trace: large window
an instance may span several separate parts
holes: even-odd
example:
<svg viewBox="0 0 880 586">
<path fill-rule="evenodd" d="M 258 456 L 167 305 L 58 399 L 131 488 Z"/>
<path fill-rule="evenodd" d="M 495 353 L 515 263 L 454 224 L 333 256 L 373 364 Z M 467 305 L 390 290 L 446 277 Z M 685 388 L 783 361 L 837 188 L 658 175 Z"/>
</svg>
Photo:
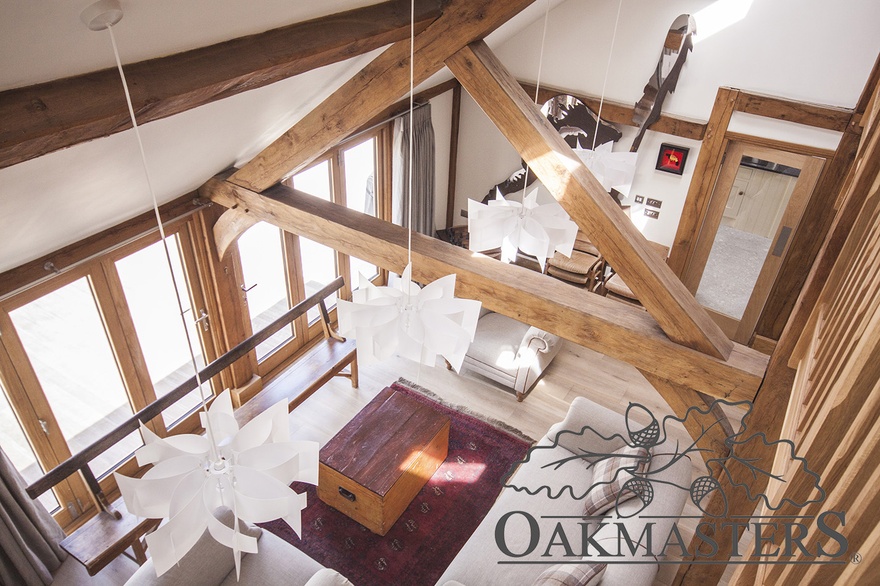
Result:
<svg viewBox="0 0 880 586">
<path fill-rule="evenodd" d="M 345 275 L 347 284 L 343 294 L 358 286 L 361 274 L 374 281 L 383 277 L 378 267 L 360 259 L 341 254 L 330 247 L 261 222 L 247 230 L 238 240 L 241 271 L 241 289 L 246 292 L 251 332 L 255 332 L 298 302 L 319 290 L 339 275 Z M 383 162 L 390 163 L 382 154 L 387 136 L 385 127 L 338 147 L 303 171 L 287 179 L 288 185 L 307 194 L 377 217 L 386 218 L 391 195 L 383 189 L 383 180 L 390 172 Z M 259 371 L 264 375 L 274 369 L 317 332 L 318 308 L 311 308 L 305 318 L 284 329 L 258 348 Z M 327 305 L 332 309 L 335 300 L 331 297 Z"/>
<path fill-rule="evenodd" d="M 55 416 L 58 428 L 74 454 L 86 447 L 132 415 L 132 408 L 88 278 L 82 277 L 10 312 L 10 316 L 46 399 Z M 101 455 L 92 468 L 96 475 L 103 475 L 129 456 L 141 445 L 139 434 L 133 434 Z"/>
<path fill-rule="evenodd" d="M 142 238 L 0 302 L 0 442 L 16 467 L 29 483 L 116 428 L 122 422 L 193 375 L 193 355 L 199 368 L 206 362 L 202 339 L 209 321 L 195 274 L 188 224 L 182 222 L 168 228 L 167 253 L 157 234 Z M 64 526 L 92 506 L 84 480 L 75 474 L 39 498 Z M 110 472 L 117 469 L 130 474 L 136 465 L 129 457 L 143 442 L 137 430 L 88 463 L 106 493 L 115 488 Z M 148 424 L 156 434 L 165 435 L 173 428 L 189 431 L 196 427 L 196 417 L 188 416 L 201 402 L 196 389 Z"/>
<path fill-rule="evenodd" d="M 168 251 L 174 278 L 168 270 L 168 262 L 164 245 L 160 240 L 118 260 L 115 264 L 156 397 L 164 396 L 193 375 L 193 356 L 199 369 L 206 365 L 200 342 L 200 331 L 205 332 L 207 315 L 206 310 L 193 307 L 181 253 L 181 242 L 177 233 L 167 237 Z M 200 403 L 200 394 L 197 388 L 164 412 L 163 416 L 166 426 L 171 427 Z M 185 320 L 179 316 L 182 306 Z"/>
</svg>

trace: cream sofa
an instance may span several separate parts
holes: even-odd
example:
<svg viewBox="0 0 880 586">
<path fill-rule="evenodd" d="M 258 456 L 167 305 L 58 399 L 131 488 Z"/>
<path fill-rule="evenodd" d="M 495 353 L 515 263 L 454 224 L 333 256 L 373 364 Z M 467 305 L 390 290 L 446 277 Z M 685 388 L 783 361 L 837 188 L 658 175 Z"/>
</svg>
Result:
<svg viewBox="0 0 880 586">
<path fill-rule="evenodd" d="M 526 395 L 535 385 L 561 348 L 561 339 L 557 336 L 500 314 L 484 310 L 478 322 L 474 341 L 470 345 L 463 362 L 464 367 L 513 389 L 518 401 L 522 401 Z"/>
<path fill-rule="evenodd" d="M 236 575 L 232 550 L 218 543 L 206 532 L 179 563 L 161 576 L 157 577 L 151 559 L 141 566 L 127 582 L 125 586 L 200 586 L 233 585 L 237 584 L 267 586 L 352 586 L 350 582 L 335 570 L 325 568 L 306 554 L 274 535 L 257 527 L 247 528 L 247 533 L 258 538 L 258 554 L 242 554 L 239 579 Z M 231 511 L 227 509 L 217 517 L 228 526 L 232 525 Z"/>
<path fill-rule="evenodd" d="M 542 557 L 551 542 L 557 523 L 561 523 L 574 551 L 581 552 L 580 517 L 583 513 L 583 500 L 573 498 L 569 491 L 558 498 L 549 498 L 545 490 L 534 495 L 508 487 L 503 490 L 483 521 L 438 581 L 437 585 L 493 586 L 530 585 L 548 566 L 547 561 L 577 560 L 578 556 L 565 558 L 561 545 L 552 546 L 550 557 Z M 601 451 L 614 450 L 624 445 L 623 440 L 607 441 L 591 433 L 559 433 L 564 430 L 579 432 L 586 426 L 606 437 L 617 433 L 627 437 L 624 417 L 579 396 L 573 402 L 565 419 L 551 428 L 508 483 L 517 486 L 528 486 L 533 491 L 542 485 L 548 486 L 555 495 L 567 485 L 583 494 L 591 486 L 592 470 L 581 459 L 573 459 L 557 469 L 546 465 L 577 454 L 580 450 Z M 593 534 L 593 540 L 609 552 L 617 553 L 619 536 L 614 521 L 621 521 L 634 541 L 638 540 L 647 523 L 653 523 L 652 532 L 655 550 L 664 543 L 673 522 L 669 517 L 681 515 L 688 492 L 667 484 L 653 482 L 654 498 L 650 505 L 636 515 L 641 501 L 633 499 L 620 505 L 619 514 L 632 517 L 619 519 L 613 510 L 606 516 L 609 524 Z M 503 554 L 496 542 L 496 529 L 502 517 L 513 511 L 527 512 L 536 521 L 540 531 L 539 544 L 531 554 L 514 558 Z M 634 556 L 623 546 L 623 557 L 616 557 L 608 564 L 601 584 L 607 586 L 650 586 L 660 567 L 640 550 Z M 692 467 L 689 457 L 684 456 L 665 470 L 660 470 L 673 459 L 674 441 L 655 446 L 648 473 L 649 478 L 672 483 L 680 487 L 688 487 L 691 481 Z M 528 551 L 532 532 L 524 514 L 509 515 L 504 532 L 504 542 L 511 553 L 518 554 Z M 589 558 L 590 562 L 607 561 L 593 551 Z M 521 563 L 503 564 L 498 561 L 515 561 Z M 641 563 L 618 563 L 627 559 Z M 556 435 L 560 441 L 554 446 Z"/>
</svg>

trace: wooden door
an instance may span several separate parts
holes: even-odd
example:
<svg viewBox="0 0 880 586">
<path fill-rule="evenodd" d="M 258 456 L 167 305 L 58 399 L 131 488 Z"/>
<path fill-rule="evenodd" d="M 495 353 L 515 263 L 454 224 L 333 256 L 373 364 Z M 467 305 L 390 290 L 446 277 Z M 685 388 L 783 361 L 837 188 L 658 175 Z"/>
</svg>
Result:
<svg viewBox="0 0 880 586">
<path fill-rule="evenodd" d="M 745 344 L 750 343 L 756 326 L 807 204 L 814 189 L 825 162 L 824 158 L 800 154 L 740 141 L 730 141 L 690 262 L 682 279 L 732 340 Z"/>
</svg>

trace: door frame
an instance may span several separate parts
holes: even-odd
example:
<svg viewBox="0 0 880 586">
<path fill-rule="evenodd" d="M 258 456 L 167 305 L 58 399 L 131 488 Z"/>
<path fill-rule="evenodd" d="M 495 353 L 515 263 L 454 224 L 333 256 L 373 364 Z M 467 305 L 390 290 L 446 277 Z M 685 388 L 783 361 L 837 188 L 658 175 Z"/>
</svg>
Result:
<svg viewBox="0 0 880 586">
<path fill-rule="evenodd" d="M 682 280 L 691 291 L 696 293 L 706 265 L 743 157 L 750 156 L 797 168 L 801 171 L 772 240 L 773 244 L 768 252 L 744 313 L 740 320 L 711 310 L 710 314 L 730 338 L 742 344 L 749 344 L 786 255 L 790 248 L 807 205 L 814 192 L 820 176 L 827 162 L 827 157 L 800 153 L 798 146 L 775 143 L 768 145 L 766 140 L 742 136 L 738 136 L 727 141 L 717 179 L 711 192 L 704 216 L 691 255 L 682 275 Z"/>
</svg>

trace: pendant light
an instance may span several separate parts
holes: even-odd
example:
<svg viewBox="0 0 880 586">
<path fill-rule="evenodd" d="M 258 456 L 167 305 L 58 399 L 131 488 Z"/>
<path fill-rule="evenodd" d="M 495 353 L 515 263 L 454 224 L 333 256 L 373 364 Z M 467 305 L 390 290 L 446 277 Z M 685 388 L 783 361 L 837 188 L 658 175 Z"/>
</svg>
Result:
<svg viewBox="0 0 880 586">
<path fill-rule="evenodd" d="M 239 429 L 228 390 L 217 397 L 209 407 L 204 385 L 200 377 L 180 295 L 176 296 L 203 410 L 200 416 L 206 435 L 182 434 L 161 438 L 142 425 L 140 429 L 145 444 L 134 453 L 139 466 L 152 466 L 140 479 L 113 473 L 128 511 L 140 517 L 164 519 L 158 529 L 145 537 L 158 576 L 177 564 L 207 530 L 214 539 L 232 550 L 237 577 L 240 571 L 241 552 L 257 553 L 257 540 L 242 533 L 239 521 L 254 523 L 283 519 L 299 534 L 301 530 L 301 512 L 306 504 L 305 494 L 298 494 L 289 487 L 294 480 L 318 484 L 318 444 L 314 442 L 290 442 L 287 403 L 283 401 L 268 409 Z M 124 15 L 118 0 L 100 0 L 81 12 L 81 19 L 93 31 L 108 31 L 140 154 L 146 182 L 150 195 L 174 290 L 179 291 L 172 267 L 171 257 L 148 167 L 147 160 L 113 30 Z M 233 526 L 228 528 L 214 516 L 219 507 L 230 508 L 233 514 Z"/>
<path fill-rule="evenodd" d="M 409 99 L 408 231 L 407 264 L 400 278 L 395 285 L 376 287 L 361 274 L 359 286 L 352 294 L 352 301 L 337 300 L 337 312 L 340 335 L 356 339 L 358 361 L 364 365 L 386 359 L 395 354 L 433 367 L 439 354 L 459 373 L 466 352 L 474 337 L 481 306 L 481 301 L 454 298 L 456 275 L 447 275 L 423 287 L 412 282 L 412 256 L 413 128 L 415 3 L 411 0 L 410 76 Z"/>
</svg>

